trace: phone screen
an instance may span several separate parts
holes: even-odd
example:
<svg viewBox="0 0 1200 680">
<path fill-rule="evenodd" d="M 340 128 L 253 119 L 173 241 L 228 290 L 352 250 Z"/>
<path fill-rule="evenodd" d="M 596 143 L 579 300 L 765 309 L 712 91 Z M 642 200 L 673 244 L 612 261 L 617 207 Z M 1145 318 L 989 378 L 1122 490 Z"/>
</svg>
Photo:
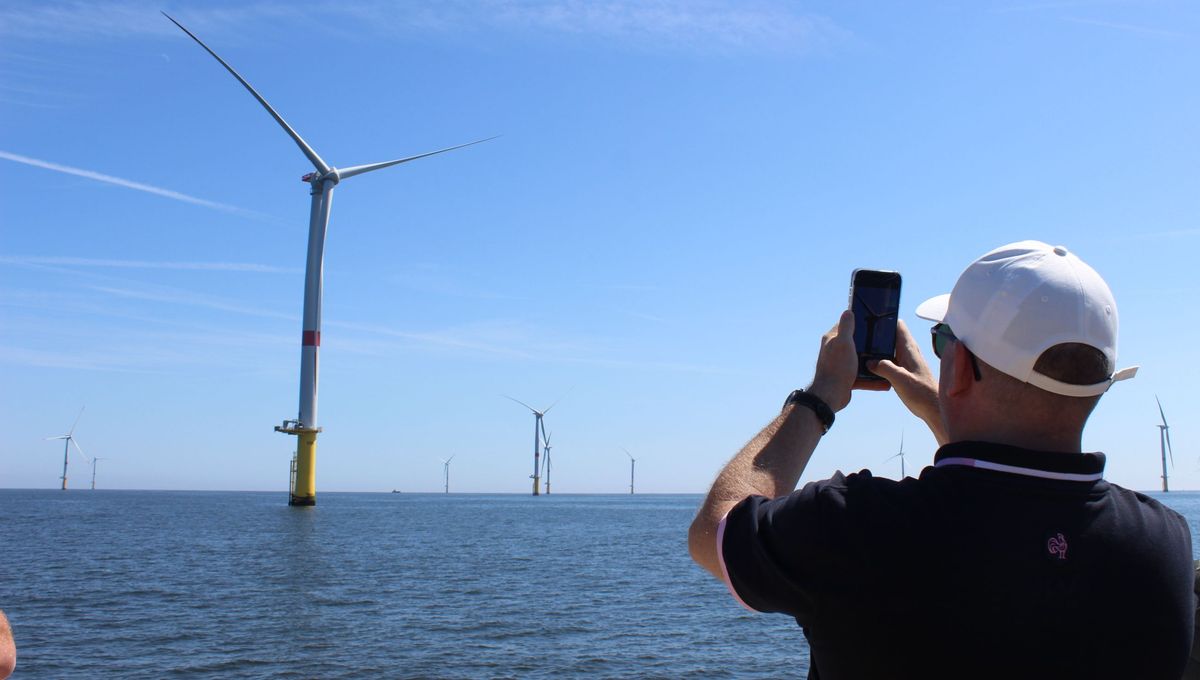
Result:
<svg viewBox="0 0 1200 680">
<path fill-rule="evenodd" d="M 855 316 L 855 327 L 854 338 L 859 360 L 858 378 L 862 379 L 883 380 L 866 369 L 866 362 L 873 359 L 894 358 L 901 285 L 901 275 L 896 272 L 868 270 L 856 270 L 852 275 L 851 298 L 851 309 Z"/>
</svg>

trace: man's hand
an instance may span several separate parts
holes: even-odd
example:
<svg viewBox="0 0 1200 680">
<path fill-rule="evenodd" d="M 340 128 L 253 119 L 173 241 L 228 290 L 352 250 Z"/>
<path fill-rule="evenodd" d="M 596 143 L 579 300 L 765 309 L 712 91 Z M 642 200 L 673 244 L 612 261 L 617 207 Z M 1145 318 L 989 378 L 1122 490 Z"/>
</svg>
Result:
<svg viewBox="0 0 1200 680">
<path fill-rule="evenodd" d="M 807 390 L 822 398 L 835 413 L 844 408 L 851 400 L 851 390 L 858 389 L 880 391 L 889 390 L 889 385 L 884 381 L 863 380 L 857 379 L 858 367 L 858 358 L 854 342 L 854 329 L 855 321 L 853 313 L 848 310 L 843 312 L 837 325 L 822 337 L 819 355 L 812 385 Z"/>
<path fill-rule="evenodd" d="M 912 413 L 923 420 L 931 430 L 940 445 L 946 443 L 945 427 L 942 421 L 938 401 L 938 383 L 924 359 L 916 342 L 905 324 L 902 320 L 897 323 L 896 361 L 884 360 L 868 363 L 868 368 L 885 379 L 894 387 L 901 400 Z"/>
</svg>

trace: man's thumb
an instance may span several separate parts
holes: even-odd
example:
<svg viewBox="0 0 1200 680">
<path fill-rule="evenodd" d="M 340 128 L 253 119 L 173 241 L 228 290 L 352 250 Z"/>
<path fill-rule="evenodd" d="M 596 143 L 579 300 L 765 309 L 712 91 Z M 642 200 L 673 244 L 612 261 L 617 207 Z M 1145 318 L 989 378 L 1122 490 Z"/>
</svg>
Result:
<svg viewBox="0 0 1200 680">
<path fill-rule="evenodd" d="M 838 332 L 839 336 L 847 337 L 852 337 L 854 332 L 855 320 L 853 312 L 849 310 L 844 310 L 839 319 Z"/>
<path fill-rule="evenodd" d="M 867 362 L 867 367 L 870 371 L 883 378 L 894 385 L 898 379 L 903 381 L 907 380 L 907 372 L 891 361 L 886 359 L 881 360 Z"/>
</svg>

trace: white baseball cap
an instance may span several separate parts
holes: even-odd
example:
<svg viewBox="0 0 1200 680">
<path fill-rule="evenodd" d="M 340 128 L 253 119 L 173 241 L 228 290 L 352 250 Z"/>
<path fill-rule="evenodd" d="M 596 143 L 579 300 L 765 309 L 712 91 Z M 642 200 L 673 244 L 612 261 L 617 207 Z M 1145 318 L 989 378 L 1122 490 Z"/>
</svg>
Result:
<svg viewBox="0 0 1200 680">
<path fill-rule="evenodd" d="M 1114 382 L 1134 377 L 1137 366 L 1117 371 L 1101 382 L 1090 385 L 1074 385 L 1056 380 L 1033 370 L 1043 351 L 1062 343 L 1081 343 L 1102 351 L 1112 368 L 1117 362 L 1118 311 L 1110 289 L 1097 272 L 1065 248 L 1031 240 L 1004 245 L 980 257 L 963 272 L 951 292 L 925 301 L 915 310 L 918 317 L 946 324 L 971 352 L 991 366 L 1019 380 L 1060 395 L 1080 397 L 1102 395 Z"/>
</svg>

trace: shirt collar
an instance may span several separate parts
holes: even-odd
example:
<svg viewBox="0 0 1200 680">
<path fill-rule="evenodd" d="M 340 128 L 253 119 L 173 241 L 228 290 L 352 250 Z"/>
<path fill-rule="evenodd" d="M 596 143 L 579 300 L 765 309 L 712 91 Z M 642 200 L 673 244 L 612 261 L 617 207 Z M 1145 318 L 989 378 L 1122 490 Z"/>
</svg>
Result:
<svg viewBox="0 0 1200 680">
<path fill-rule="evenodd" d="M 1030 477 L 1069 481 L 1092 482 L 1102 480 L 1106 456 L 1102 453 L 1068 453 L 1041 451 L 985 442 L 957 442 L 940 447 L 935 455 L 934 466 L 940 468 L 955 466 L 971 467 Z"/>
</svg>

